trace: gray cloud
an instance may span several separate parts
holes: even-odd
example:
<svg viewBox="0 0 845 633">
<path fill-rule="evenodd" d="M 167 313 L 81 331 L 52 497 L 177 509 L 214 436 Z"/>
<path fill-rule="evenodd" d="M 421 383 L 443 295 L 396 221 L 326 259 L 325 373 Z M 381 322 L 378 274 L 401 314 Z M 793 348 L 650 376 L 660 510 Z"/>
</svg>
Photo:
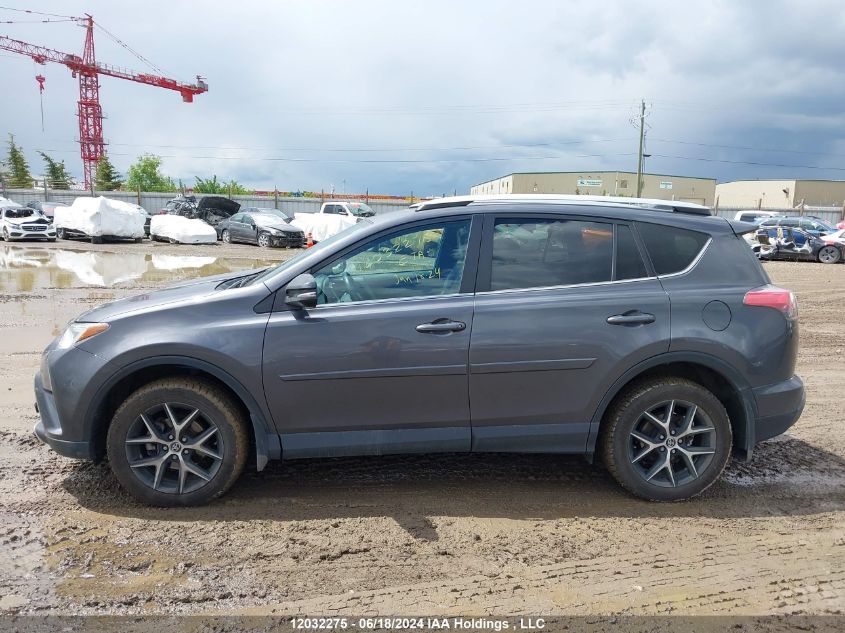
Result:
<svg viewBox="0 0 845 633">
<path fill-rule="evenodd" d="M 208 2 L 198 3 L 146 2 L 142 10 L 111 2 L 43 1 L 37 9 L 61 14 L 89 12 L 112 32 L 179 79 L 205 74 L 211 90 L 188 106 L 174 93 L 108 78 L 102 80 L 101 97 L 106 114 L 105 130 L 113 161 L 123 170 L 144 150 L 163 155 L 166 172 L 187 181 L 214 173 L 258 188 L 329 189 L 425 195 L 466 191 L 471 184 L 512 171 L 635 168 L 636 132 L 629 122 L 640 96 L 650 103 L 647 169 L 657 172 L 709 176 L 724 179 L 767 177 L 845 177 L 845 172 L 697 161 L 692 159 L 840 167 L 845 149 L 845 66 L 845 12 L 833 1 L 745 3 L 608 0 L 600 6 L 550 0 L 404 3 L 368 1 Z M 30 61 L 0 52 L 4 97 L 0 102 L 0 132 L 14 132 L 36 171 L 41 165 L 35 149 L 50 150 L 80 175 L 75 117 L 77 83 L 62 66 L 37 67 Z M 2 33 L 62 50 L 79 51 L 83 30 L 68 24 L 2 25 Z M 142 70 L 142 63 L 98 32 L 97 49 L 99 60 Z M 46 74 L 45 133 L 41 133 L 35 73 Z M 756 147 L 752 150 L 677 143 Z"/>
</svg>

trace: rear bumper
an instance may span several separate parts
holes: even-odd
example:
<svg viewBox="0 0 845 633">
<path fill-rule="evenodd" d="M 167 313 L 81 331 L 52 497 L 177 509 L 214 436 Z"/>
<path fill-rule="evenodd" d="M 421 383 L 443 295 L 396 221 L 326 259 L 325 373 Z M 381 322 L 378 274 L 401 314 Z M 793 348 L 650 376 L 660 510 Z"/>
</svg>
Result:
<svg viewBox="0 0 845 633">
<path fill-rule="evenodd" d="M 44 389 L 42 378 L 40 372 L 35 375 L 34 385 L 36 402 L 36 410 L 42 418 L 35 425 L 34 432 L 38 439 L 45 443 L 58 453 L 67 457 L 90 460 L 94 458 L 93 446 L 90 442 L 70 441 L 63 439 L 61 426 L 54 398 L 52 393 Z"/>
<path fill-rule="evenodd" d="M 799 419 L 805 405 L 805 392 L 803 382 L 800 377 L 794 376 L 789 380 L 754 389 L 753 393 L 756 401 L 757 411 L 754 428 L 754 443 L 759 442 L 780 435 L 788 429 Z"/>
</svg>

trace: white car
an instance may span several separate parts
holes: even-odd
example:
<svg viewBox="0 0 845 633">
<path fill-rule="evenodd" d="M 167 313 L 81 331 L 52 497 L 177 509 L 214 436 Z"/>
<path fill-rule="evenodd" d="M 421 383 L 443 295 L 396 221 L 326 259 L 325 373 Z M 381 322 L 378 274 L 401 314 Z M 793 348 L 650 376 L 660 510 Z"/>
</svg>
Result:
<svg viewBox="0 0 845 633">
<path fill-rule="evenodd" d="M 819 238 L 827 242 L 831 242 L 842 245 L 845 245 L 845 229 L 839 229 L 839 230 L 823 235 Z"/>
<path fill-rule="evenodd" d="M 40 212 L 29 207 L 25 207 L 14 203 L 10 204 L 6 203 L 0 209 L 0 237 L 7 242 L 18 240 L 39 239 L 51 241 L 56 241 L 56 232 L 52 222 Z"/>
<path fill-rule="evenodd" d="M 734 217 L 734 220 L 752 223 L 756 223 L 762 220 L 783 214 L 781 212 L 758 210 L 743 210 L 737 212 Z"/>
</svg>

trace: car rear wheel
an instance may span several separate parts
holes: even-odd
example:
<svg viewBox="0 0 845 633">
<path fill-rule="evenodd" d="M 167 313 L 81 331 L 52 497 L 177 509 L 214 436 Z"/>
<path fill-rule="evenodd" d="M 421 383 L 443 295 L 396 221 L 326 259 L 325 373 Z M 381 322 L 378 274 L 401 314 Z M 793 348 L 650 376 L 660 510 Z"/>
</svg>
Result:
<svg viewBox="0 0 845 633">
<path fill-rule="evenodd" d="M 222 233 L 222 241 L 227 244 L 231 244 L 231 236 L 229 231 L 227 230 L 223 230 Z"/>
<path fill-rule="evenodd" d="M 156 381 L 141 388 L 130 396 L 115 413 L 107 434 L 107 453 L 112 470 L 122 486 L 141 502 L 158 506 L 188 506 L 204 504 L 224 494 L 243 471 L 249 449 L 248 434 L 243 414 L 233 401 L 212 384 L 201 380 L 180 378 L 170 378 Z"/>
<path fill-rule="evenodd" d="M 834 264 L 839 262 L 842 256 L 840 249 L 835 246 L 830 245 L 826 245 L 819 250 L 818 255 L 818 261 L 825 264 Z"/>
<path fill-rule="evenodd" d="M 732 438 L 730 421 L 723 405 L 712 393 L 697 383 L 682 378 L 664 377 L 635 384 L 620 397 L 605 420 L 601 448 L 606 466 L 617 481 L 635 495 L 652 501 L 679 501 L 698 495 L 715 482 L 724 469 L 730 457 Z"/>
</svg>

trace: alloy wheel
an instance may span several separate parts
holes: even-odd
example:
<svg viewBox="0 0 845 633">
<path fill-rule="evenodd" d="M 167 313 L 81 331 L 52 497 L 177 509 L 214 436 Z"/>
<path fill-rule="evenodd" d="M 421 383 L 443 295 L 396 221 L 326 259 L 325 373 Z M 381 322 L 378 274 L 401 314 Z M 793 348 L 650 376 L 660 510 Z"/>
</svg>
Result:
<svg viewBox="0 0 845 633">
<path fill-rule="evenodd" d="M 258 242 L 259 246 L 263 247 L 267 247 L 269 244 L 269 239 L 268 235 L 263 233 L 264 234 L 260 234 L 258 238 Z"/>
<path fill-rule="evenodd" d="M 670 400 L 652 406 L 641 414 L 629 435 L 628 444 L 628 458 L 635 472 L 646 482 L 663 487 L 675 487 L 682 486 L 700 477 L 710 465 L 716 451 L 716 429 L 707 414 L 693 403 L 679 400 Z"/>
<path fill-rule="evenodd" d="M 201 488 L 214 478 L 222 464 L 224 452 L 223 439 L 216 424 L 198 408 L 180 403 L 164 403 L 149 408 L 131 424 L 125 440 L 125 452 L 128 463 L 134 475 L 149 488 L 159 492 L 182 494 L 193 492 Z"/>
<path fill-rule="evenodd" d="M 820 250 L 818 254 L 818 258 L 821 263 L 835 263 L 839 261 L 840 255 L 838 249 L 832 246 L 825 246 Z"/>
<path fill-rule="evenodd" d="M 224 230 L 222 233 L 222 241 L 225 243 L 231 243 L 231 238 L 230 234 L 228 230 Z"/>
</svg>

